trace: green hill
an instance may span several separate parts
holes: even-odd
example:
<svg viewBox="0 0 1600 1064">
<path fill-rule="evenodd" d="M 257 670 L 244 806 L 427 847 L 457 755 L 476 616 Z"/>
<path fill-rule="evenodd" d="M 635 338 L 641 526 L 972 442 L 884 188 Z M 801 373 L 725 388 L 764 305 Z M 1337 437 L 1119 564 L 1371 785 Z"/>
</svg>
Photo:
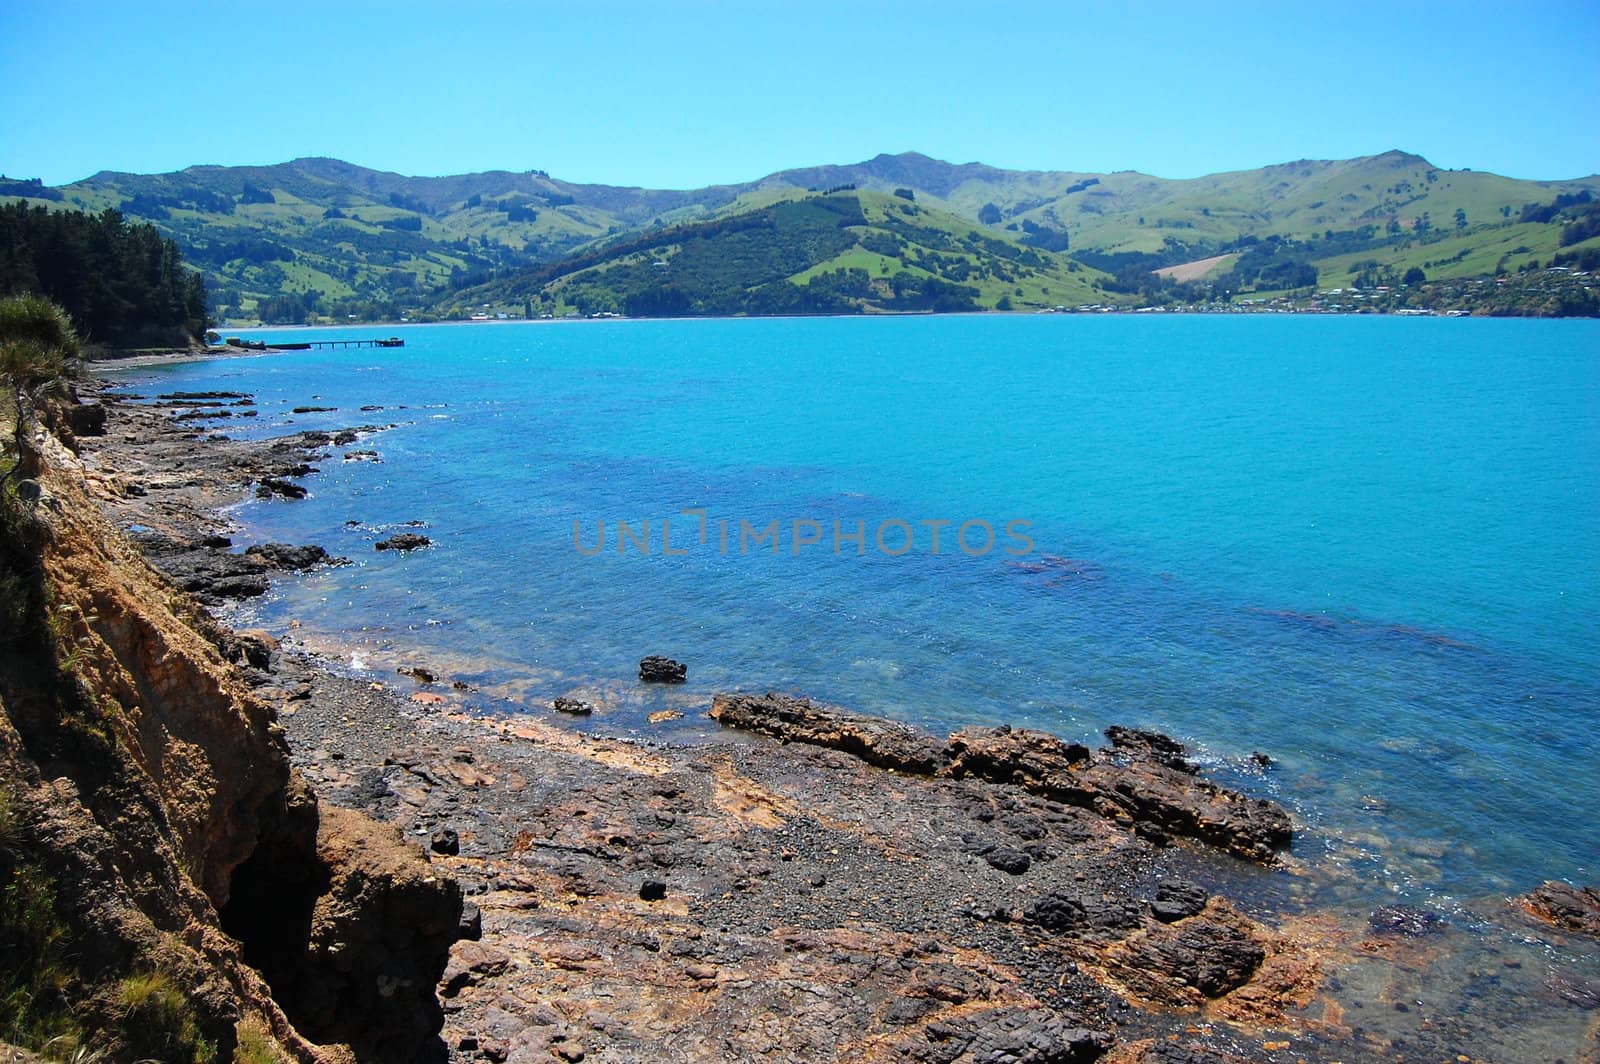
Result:
<svg viewBox="0 0 1600 1064">
<path fill-rule="evenodd" d="M 1033 248 L 948 213 L 927 208 L 906 197 L 843 189 L 824 193 L 782 193 L 772 202 L 710 220 L 665 226 L 459 294 L 467 307 L 525 308 L 536 314 L 623 314 L 631 316 L 903 312 L 1036 309 L 1104 300 L 1105 275 L 1058 254 Z"/>
<path fill-rule="evenodd" d="M 55 209 L 117 209 L 156 226 L 203 274 L 223 315 L 296 320 L 310 310 L 331 316 L 393 316 L 405 310 L 462 302 L 468 290 L 654 231 L 761 211 L 808 193 L 847 186 L 875 195 L 909 190 L 920 207 L 1005 242 L 1072 256 L 1114 274 L 1155 269 L 1246 250 L 1250 239 L 1293 241 L 1325 284 L 1375 250 L 1387 266 L 1447 260 L 1447 272 L 1492 267 L 1508 252 L 1511 268 L 1556 252 L 1565 220 L 1514 233 L 1524 207 L 1586 192 L 1600 197 L 1600 176 L 1557 182 L 1524 181 L 1479 172 L 1440 170 L 1418 156 L 1395 151 L 1351 160 L 1298 162 L 1179 181 L 1125 171 L 1107 174 L 1005 170 L 977 163 L 951 164 L 914 153 L 881 155 L 861 163 L 784 171 L 755 181 L 680 191 L 570 183 L 537 171 L 500 171 L 444 177 L 406 177 L 320 157 L 255 167 L 198 166 L 170 174 L 140 175 L 106 172 L 55 189 L 12 179 L 0 181 L 0 202 L 28 199 Z M 1419 236 L 1429 241 L 1470 237 L 1468 248 L 1420 250 Z M 981 300 L 999 301 L 1002 284 L 984 281 Z M 1041 282 L 1036 293 L 1023 284 L 1025 301 L 1051 303 Z M 862 258 L 853 265 L 883 266 Z"/>
</svg>

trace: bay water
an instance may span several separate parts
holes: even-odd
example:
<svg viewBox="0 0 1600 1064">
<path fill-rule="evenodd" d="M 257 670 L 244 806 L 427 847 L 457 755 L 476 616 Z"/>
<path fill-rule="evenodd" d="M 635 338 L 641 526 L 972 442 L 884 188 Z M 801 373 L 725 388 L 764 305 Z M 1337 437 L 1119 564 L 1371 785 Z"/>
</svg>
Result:
<svg viewBox="0 0 1600 1064">
<path fill-rule="evenodd" d="M 544 713 L 552 696 L 575 694 L 599 705 L 586 727 L 614 734 L 694 739 L 713 691 L 780 689 L 938 729 L 1009 722 L 1092 741 L 1111 722 L 1157 728 L 1188 742 L 1216 776 L 1290 805 L 1307 825 L 1296 854 L 1346 863 L 1382 892 L 1435 903 L 1520 892 L 1547 878 L 1596 879 L 1600 821 L 1590 815 L 1600 768 L 1600 326 L 1595 323 L 1287 316 L 1074 315 L 532 323 L 297 330 L 270 335 L 280 341 L 401 335 L 404 348 L 289 352 L 126 371 L 138 391 L 232 389 L 256 395 L 260 417 L 218 424 L 233 435 L 392 424 L 324 461 L 304 501 L 251 501 L 235 509 L 247 542 L 319 543 L 355 564 L 285 580 L 242 621 L 323 636 L 352 668 L 411 659 L 473 686 L 480 709 Z M 644 688 L 635 681 L 638 659 L 656 652 L 689 664 L 684 688 Z M 426 552 L 375 552 L 374 541 L 405 529 L 431 537 Z M 652 725 L 647 714 L 675 707 L 683 721 Z M 382 462 L 340 460 L 343 452 L 371 448 Z"/>
</svg>

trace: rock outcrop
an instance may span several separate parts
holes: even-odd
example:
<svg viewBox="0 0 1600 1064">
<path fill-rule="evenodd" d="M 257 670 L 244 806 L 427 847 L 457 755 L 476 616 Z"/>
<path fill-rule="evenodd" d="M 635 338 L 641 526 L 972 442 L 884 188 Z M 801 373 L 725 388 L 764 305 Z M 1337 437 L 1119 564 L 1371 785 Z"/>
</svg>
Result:
<svg viewBox="0 0 1600 1064">
<path fill-rule="evenodd" d="M 1087 809 L 1127 825 L 1154 842 L 1171 835 L 1195 838 L 1254 861 L 1269 862 L 1292 841 L 1292 826 L 1287 813 L 1275 803 L 1242 795 L 1203 779 L 1185 758 L 1182 745 L 1164 735 L 1121 728 L 1110 728 L 1111 748 L 1097 752 L 1040 731 L 1007 728 L 958 730 L 944 742 L 907 725 L 819 706 L 806 699 L 771 694 L 719 694 L 714 698 L 711 716 L 725 725 L 850 753 L 873 765 L 917 775 L 971 778 L 1018 787 L 1050 800 Z"/>
</svg>

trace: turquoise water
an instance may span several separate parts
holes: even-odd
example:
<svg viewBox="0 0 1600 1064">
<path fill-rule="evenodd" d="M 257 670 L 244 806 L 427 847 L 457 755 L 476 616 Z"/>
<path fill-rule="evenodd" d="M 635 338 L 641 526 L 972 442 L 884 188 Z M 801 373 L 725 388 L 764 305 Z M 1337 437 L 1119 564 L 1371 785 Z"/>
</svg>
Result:
<svg viewBox="0 0 1600 1064">
<path fill-rule="evenodd" d="M 776 687 L 937 727 L 1009 721 L 1087 738 L 1112 721 L 1157 727 L 1198 745 L 1216 772 L 1293 805 L 1310 827 L 1297 852 L 1369 866 L 1383 887 L 1439 900 L 1519 891 L 1547 877 L 1595 880 L 1600 824 L 1586 813 L 1600 769 L 1600 357 L 1596 323 L 1148 315 L 638 322 L 407 327 L 405 349 L 289 353 L 136 372 L 166 388 L 230 388 L 257 393 L 263 415 L 235 433 L 397 422 L 369 440 L 383 464 L 327 461 L 304 502 L 247 503 L 236 513 L 254 539 L 320 543 L 358 564 L 287 582 L 252 618 L 339 636 L 354 652 L 408 652 L 474 684 L 497 708 L 535 707 L 572 690 L 603 700 L 592 728 L 650 735 L 649 710 L 703 706 L 714 689 Z M 666 653 L 690 664 L 685 691 L 640 690 L 630 678 L 646 653 Z M 437 546 L 409 557 L 373 552 L 371 541 L 415 519 Z M 878 550 L 874 531 L 893 519 L 909 524 L 915 545 L 897 557 Z M 952 540 L 967 520 L 995 528 L 992 551 L 967 555 Z M 780 522 L 780 551 L 739 549 L 739 522 L 758 528 Z M 617 548 L 619 519 L 636 532 L 649 519 L 651 552 Z M 794 550 L 793 521 L 816 521 L 822 542 Z M 1259 778 L 1241 768 L 1252 749 L 1270 753 L 1278 765 Z M 1031 552 L 1004 533 L 1011 520 L 1026 521 Z M 865 526 L 865 554 L 832 538 Z M 288 408 L 315 402 L 338 413 L 294 416 Z M 936 556 L 925 520 L 947 519 Z M 661 554 L 662 518 L 682 554 Z M 710 518 L 706 544 L 698 540 L 695 507 Z M 731 522 L 728 551 L 719 550 L 718 519 Z"/>
</svg>

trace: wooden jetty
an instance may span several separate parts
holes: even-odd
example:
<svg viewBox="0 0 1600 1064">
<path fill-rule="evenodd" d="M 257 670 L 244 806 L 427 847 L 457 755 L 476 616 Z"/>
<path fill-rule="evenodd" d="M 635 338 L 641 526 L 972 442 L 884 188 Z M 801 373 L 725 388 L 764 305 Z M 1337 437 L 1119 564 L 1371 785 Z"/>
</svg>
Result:
<svg viewBox="0 0 1600 1064">
<path fill-rule="evenodd" d="M 230 337 L 225 340 L 227 345 L 256 350 L 292 351 L 316 349 L 376 347 L 374 348 L 399 348 L 405 346 L 405 341 L 398 337 L 337 340 L 323 340 L 287 343 L 269 343 L 257 340 L 246 340 L 235 337 Z"/>
</svg>

